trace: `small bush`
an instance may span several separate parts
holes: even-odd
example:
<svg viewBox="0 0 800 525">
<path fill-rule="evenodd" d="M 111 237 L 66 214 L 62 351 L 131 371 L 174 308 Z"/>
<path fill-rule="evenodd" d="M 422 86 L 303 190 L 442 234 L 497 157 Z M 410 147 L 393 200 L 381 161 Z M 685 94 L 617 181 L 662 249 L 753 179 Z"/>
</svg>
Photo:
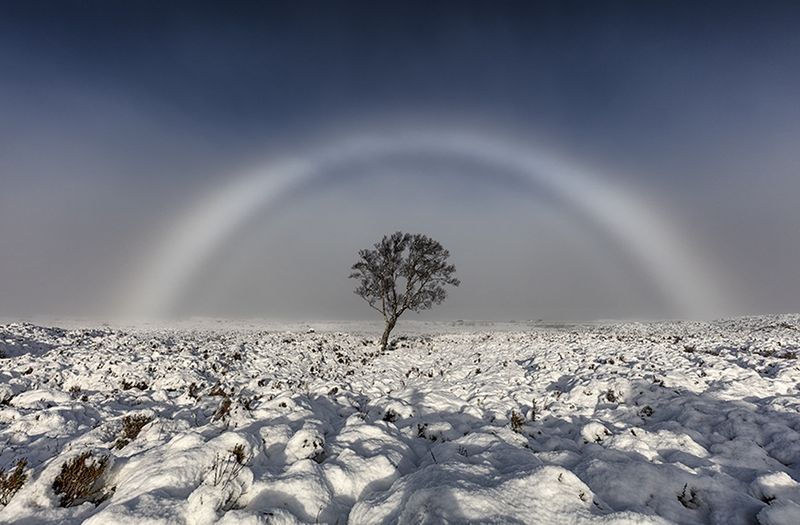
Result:
<svg viewBox="0 0 800 525">
<path fill-rule="evenodd" d="M 225 395 L 220 403 L 213 417 L 213 421 L 219 421 L 229 416 L 232 403 L 231 399 Z"/>
<path fill-rule="evenodd" d="M 149 388 L 147 382 L 141 381 L 134 383 L 130 382 L 123 378 L 121 385 L 122 390 L 130 390 L 135 388 L 141 391 L 145 391 Z"/>
<path fill-rule="evenodd" d="M 60 506 L 65 507 L 71 507 L 88 501 L 97 504 L 104 500 L 108 495 L 102 488 L 97 486 L 101 477 L 107 469 L 109 457 L 105 455 L 95 459 L 91 453 L 87 451 L 69 460 L 62 465 L 61 470 L 52 485 L 54 492 L 60 496 Z"/>
<path fill-rule="evenodd" d="M 218 383 L 213 387 L 209 390 L 208 395 L 210 396 L 214 396 L 225 397 L 228 395 L 227 394 L 223 387 Z"/>
<path fill-rule="evenodd" d="M 200 392 L 200 388 L 198 386 L 195 382 L 193 382 L 189 385 L 188 390 L 188 395 L 193 398 L 198 400 L 201 396 Z"/>
<path fill-rule="evenodd" d="M 122 434 L 116 441 L 113 448 L 121 449 L 137 438 L 142 428 L 150 422 L 152 418 L 143 414 L 137 415 L 125 415 L 122 420 L 123 423 Z"/>
<path fill-rule="evenodd" d="M 525 423 L 525 418 L 519 413 L 515 411 L 517 410 L 512 410 L 510 421 L 511 429 L 517 433 L 521 433 L 523 426 Z"/>
<path fill-rule="evenodd" d="M 13 469 L 6 473 L 4 469 L 0 468 L 0 505 L 6 506 L 11 499 L 26 481 L 27 477 L 24 471 L 27 465 L 27 459 L 19 459 Z"/>
<path fill-rule="evenodd" d="M 212 471 L 211 483 L 215 486 L 221 486 L 229 483 L 233 481 L 243 469 L 250 460 L 245 453 L 245 449 L 243 444 L 237 444 L 225 454 L 216 454 L 212 466 L 211 473 Z"/>
<path fill-rule="evenodd" d="M 233 487 L 235 480 L 253 457 L 245 455 L 245 448 L 243 444 L 237 444 L 226 453 L 216 454 L 208 476 L 205 482 L 216 487 L 221 487 L 226 495 L 226 499 L 221 502 L 220 510 L 229 510 L 235 506 L 240 494 L 228 489 Z"/>
<path fill-rule="evenodd" d="M 685 484 L 681 493 L 677 495 L 677 499 L 682 505 L 688 509 L 693 510 L 697 509 L 701 506 L 702 502 L 696 489 L 688 487 L 688 484 Z M 689 489 L 689 493 L 687 495 L 687 488 Z"/>
<path fill-rule="evenodd" d="M 243 465 L 248 461 L 245 455 L 245 449 L 243 444 L 237 444 L 229 451 L 238 464 Z"/>
</svg>

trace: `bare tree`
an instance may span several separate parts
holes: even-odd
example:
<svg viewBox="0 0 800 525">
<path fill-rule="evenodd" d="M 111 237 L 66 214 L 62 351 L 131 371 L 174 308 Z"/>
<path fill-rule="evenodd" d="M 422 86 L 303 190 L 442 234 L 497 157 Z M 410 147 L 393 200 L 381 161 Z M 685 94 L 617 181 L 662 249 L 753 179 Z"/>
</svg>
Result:
<svg viewBox="0 0 800 525">
<path fill-rule="evenodd" d="M 455 266 L 448 263 L 449 253 L 439 242 L 421 234 L 410 234 L 398 232 L 384 238 L 374 245 L 374 249 L 359 250 L 359 261 L 352 266 L 351 278 L 360 280 L 355 293 L 360 296 L 374 309 L 384 315 L 385 327 L 380 343 L 382 350 L 386 348 L 390 334 L 400 316 L 407 310 L 418 311 L 425 310 L 444 301 L 447 295 L 444 285 L 459 286 L 460 280 L 454 277 Z"/>
</svg>

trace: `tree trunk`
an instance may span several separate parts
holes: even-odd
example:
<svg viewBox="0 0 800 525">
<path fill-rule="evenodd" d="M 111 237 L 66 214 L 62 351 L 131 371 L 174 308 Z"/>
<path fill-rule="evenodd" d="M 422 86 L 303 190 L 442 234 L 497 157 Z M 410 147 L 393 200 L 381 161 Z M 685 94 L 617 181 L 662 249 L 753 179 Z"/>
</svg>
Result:
<svg viewBox="0 0 800 525">
<path fill-rule="evenodd" d="M 391 317 L 386 320 L 385 328 L 380 342 L 380 347 L 382 351 L 386 349 L 388 342 L 389 336 L 395 325 L 398 319 L 394 317 Z"/>
</svg>

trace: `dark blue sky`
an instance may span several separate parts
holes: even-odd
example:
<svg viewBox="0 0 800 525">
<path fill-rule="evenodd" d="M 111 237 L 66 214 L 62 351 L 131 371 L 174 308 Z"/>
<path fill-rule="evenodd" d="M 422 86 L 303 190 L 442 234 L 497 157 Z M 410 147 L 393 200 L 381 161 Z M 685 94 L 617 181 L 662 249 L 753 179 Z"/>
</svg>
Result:
<svg viewBox="0 0 800 525">
<path fill-rule="evenodd" d="M 667 110 L 691 86 L 698 94 L 726 86 L 739 71 L 759 72 L 777 81 L 795 61 L 797 3 L 751 3 L 631 2 L 548 2 L 350 2 L 220 3 L 203 6 L 201 2 L 35 2 L 4 3 L 2 24 L 4 63 L 25 79 L 58 75 L 134 96 L 198 116 L 232 120 L 239 130 L 242 118 L 294 113 L 289 109 L 303 103 L 307 112 L 323 110 L 330 104 L 373 104 L 383 107 L 386 103 L 475 104 L 517 111 L 519 104 L 535 107 L 542 97 L 563 112 L 602 119 L 612 113 L 615 105 L 646 102 Z M 669 82 L 674 89 L 640 91 L 659 81 Z M 727 86 L 726 93 L 737 92 L 736 86 Z"/>
<path fill-rule="evenodd" d="M 543 141 L 561 154 L 607 171 L 621 183 L 636 185 L 664 204 L 680 227 L 688 229 L 725 275 L 750 300 L 731 306 L 734 312 L 800 309 L 800 289 L 791 262 L 800 259 L 800 215 L 797 211 L 800 117 L 800 4 L 789 2 L 367 2 L 185 2 L 25 1 L 0 4 L 0 173 L 4 188 L 0 196 L 0 239 L 9 249 L 0 254 L 0 298 L 0 313 L 17 314 L 68 308 L 87 287 L 120 279 L 120 268 L 147 247 L 153 234 L 197 195 L 238 168 L 262 158 L 365 123 L 484 126 Z M 547 301 L 501 312 L 519 318 L 548 316 Z M 485 309 L 467 310 L 462 316 L 491 316 L 503 301 L 499 297 Z M 602 308 L 575 308 L 574 316 L 604 316 Z M 636 309 L 624 302 L 608 315 L 625 315 Z M 474 184 L 476 195 L 487 190 L 483 184 Z M 314 315 L 337 317 L 327 309 Z"/>
<path fill-rule="evenodd" d="M 781 112 L 769 99 L 785 100 L 797 93 L 800 37 L 796 30 L 800 7 L 796 3 L 592 2 L 257 2 L 253 3 L 34 1 L 3 4 L 0 22 L 4 84 L 4 112 L 23 113 L 32 106 L 57 118 L 71 96 L 100 94 L 162 113 L 166 120 L 199 134 L 228 139 L 237 146 L 298 126 L 315 126 L 320 118 L 358 112 L 385 112 L 405 109 L 483 112 L 528 122 L 611 149 L 621 136 L 644 154 L 707 140 L 709 134 L 731 135 L 730 126 L 743 125 L 774 129 Z M 59 86 L 74 93 L 53 93 Z"/>
</svg>

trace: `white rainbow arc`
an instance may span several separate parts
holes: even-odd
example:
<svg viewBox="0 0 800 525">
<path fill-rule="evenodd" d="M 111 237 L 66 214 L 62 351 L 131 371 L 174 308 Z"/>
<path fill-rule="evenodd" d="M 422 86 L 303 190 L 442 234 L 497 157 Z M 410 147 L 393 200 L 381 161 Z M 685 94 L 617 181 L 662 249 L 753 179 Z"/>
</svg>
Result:
<svg viewBox="0 0 800 525">
<path fill-rule="evenodd" d="M 471 160 L 520 174 L 531 184 L 546 188 L 566 204 L 578 210 L 626 250 L 674 309 L 678 317 L 702 317 L 720 311 L 724 303 L 710 272 L 689 246 L 686 237 L 677 235 L 669 221 L 629 190 L 611 185 L 609 181 L 526 145 L 463 131 L 413 131 L 355 135 L 295 158 L 270 163 L 242 174 L 193 204 L 168 231 L 155 248 L 143 272 L 128 281 L 132 285 L 121 294 L 122 312 L 126 315 L 159 317 L 171 314 L 180 299 L 193 283 L 200 268 L 220 249 L 224 242 L 258 212 L 280 201 L 291 191 L 318 178 L 324 178 L 331 168 L 362 160 L 377 159 L 388 155 L 425 154 Z"/>
</svg>

